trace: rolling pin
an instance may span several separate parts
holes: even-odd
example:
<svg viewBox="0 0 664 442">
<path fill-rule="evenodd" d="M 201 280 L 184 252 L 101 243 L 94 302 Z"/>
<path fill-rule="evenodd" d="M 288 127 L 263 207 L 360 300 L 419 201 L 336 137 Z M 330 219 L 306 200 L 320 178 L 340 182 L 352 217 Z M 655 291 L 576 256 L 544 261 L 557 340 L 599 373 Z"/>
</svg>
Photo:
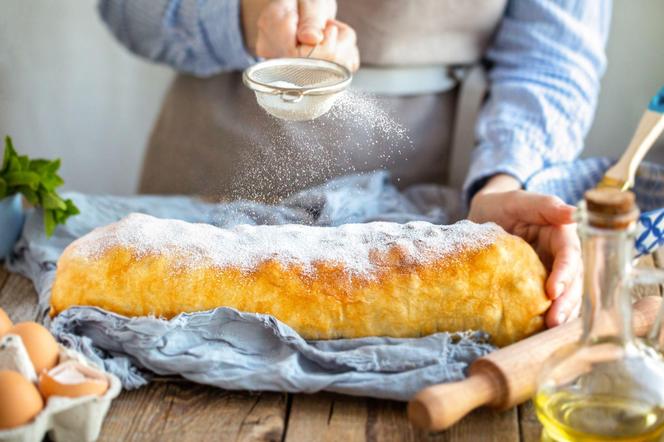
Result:
<svg viewBox="0 0 664 442">
<path fill-rule="evenodd" d="M 504 348 L 498 350 L 478 359 L 471 364 L 468 377 L 462 381 L 431 386 L 419 391 L 408 403 L 408 417 L 415 426 L 432 431 L 442 430 L 448 428 L 476 408 L 484 405 L 500 410 L 507 409 L 524 402 L 534 395 L 537 385 L 537 378 L 543 363 L 553 352 L 562 347 L 577 341 L 582 331 L 582 322 L 580 318 L 560 326 L 547 330 Z M 661 297 L 649 296 L 637 301 L 633 307 L 633 321 L 634 331 L 637 336 L 644 336 L 650 331 L 660 307 Z"/>
</svg>

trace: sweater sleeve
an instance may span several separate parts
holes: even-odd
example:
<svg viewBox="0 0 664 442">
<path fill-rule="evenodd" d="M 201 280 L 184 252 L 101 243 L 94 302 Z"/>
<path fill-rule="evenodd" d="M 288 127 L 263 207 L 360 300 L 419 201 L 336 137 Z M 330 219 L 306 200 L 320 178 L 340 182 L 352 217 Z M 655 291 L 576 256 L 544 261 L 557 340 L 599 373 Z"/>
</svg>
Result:
<svg viewBox="0 0 664 442">
<path fill-rule="evenodd" d="M 199 76 L 209 76 L 222 71 L 241 70 L 256 61 L 244 46 L 240 9 L 240 0 L 100 0 L 98 6 L 101 17 L 118 40 L 132 52 L 155 62 L 167 64 L 179 71 Z"/>
<path fill-rule="evenodd" d="M 602 75 L 606 64 L 604 48 L 608 33 L 611 8 L 611 0 L 511 0 L 487 56 L 490 65 L 489 78 L 490 84 L 489 97 L 482 109 L 476 127 L 477 147 L 474 151 L 469 172 L 464 187 L 466 196 L 470 198 L 490 176 L 500 173 L 505 173 L 513 176 L 523 183 L 536 171 L 553 163 L 572 160 L 582 150 L 584 138 L 592 123 Z"/>
</svg>

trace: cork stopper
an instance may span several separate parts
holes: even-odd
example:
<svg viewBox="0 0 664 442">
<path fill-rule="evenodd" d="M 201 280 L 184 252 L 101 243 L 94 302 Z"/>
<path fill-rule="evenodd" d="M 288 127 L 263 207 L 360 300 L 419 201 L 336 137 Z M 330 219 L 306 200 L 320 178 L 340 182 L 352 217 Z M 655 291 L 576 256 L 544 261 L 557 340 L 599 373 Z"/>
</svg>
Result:
<svg viewBox="0 0 664 442">
<path fill-rule="evenodd" d="M 586 192 L 584 196 L 589 217 L 588 218 L 590 225 L 601 228 L 614 229 L 624 229 L 635 222 L 638 219 L 639 213 L 634 193 L 630 191 L 625 191 L 615 188 L 595 188 Z"/>
</svg>

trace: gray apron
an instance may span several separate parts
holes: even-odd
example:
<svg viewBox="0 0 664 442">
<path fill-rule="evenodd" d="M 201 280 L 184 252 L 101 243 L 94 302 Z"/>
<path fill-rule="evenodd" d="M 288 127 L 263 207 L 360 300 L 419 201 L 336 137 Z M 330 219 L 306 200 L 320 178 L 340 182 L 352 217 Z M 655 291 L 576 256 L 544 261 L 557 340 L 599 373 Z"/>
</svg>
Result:
<svg viewBox="0 0 664 442">
<path fill-rule="evenodd" d="M 242 85 L 240 72 L 223 73 L 205 80 L 184 75 L 177 76 L 166 97 L 147 149 L 140 186 L 141 193 L 192 194 L 232 199 L 243 198 L 272 202 L 297 191 L 343 174 L 389 168 L 397 186 L 426 182 L 451 183 L 458 187 L 467 165 L 473 142 L 472 129 L 475 114 L 484 92 L 478 69 L 457 69 L 478 64 L 504 11 L 506 0 L 338 0 L 338 18 L 350 24 L 357 32 L 362 68 L 357 77 L 360 84 L 377 84 L 387 74 L 402 68 L 441 71 L 452 83 L 443 91 L 427 93 L 403 91 L 374 97 L 370 100 L 402 126 L 407 137 L 397 132 L 374 114 L 375 107 L 365 104 L 348 113 L 340 104 L 329 114 L 309 122 L 287 122 L 268 116 L 257 104 L 253 93 Z M 460 102 L 465 114 L 455 119 Z"/>
</svg>

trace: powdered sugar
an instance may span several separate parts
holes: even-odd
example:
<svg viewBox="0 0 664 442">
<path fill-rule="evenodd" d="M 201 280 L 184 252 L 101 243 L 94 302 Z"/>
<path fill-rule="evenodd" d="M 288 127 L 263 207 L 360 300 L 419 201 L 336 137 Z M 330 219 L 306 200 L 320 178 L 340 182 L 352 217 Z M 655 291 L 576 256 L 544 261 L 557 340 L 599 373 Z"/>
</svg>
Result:
<svg viewBox="0 0 664 442">
<path fill-rule="evenodd" d="M 249 199 L 274 203 L 295 192 L 326 182 L 332 177 L 381 169 L 391 170 L 394 183 L 401 182 L 398 169 L 404 169 L 409 157 L 413 154 L 413 145 L 406 128 L 399 123 L 387 104 L 377 97 L 350 90 L 341 93 L 336 103 L 328 113 L 316 120 L 295 122 L 265 117 L 248 136 L 247 143 L 253 147 L 240 153 L 236 167 L 244 173 L 235 175 L 225 196 L 229 199 Z"/>
<path fill-rule="evenodd" d="M 272 86 L 283 88 L 297 89 L 301 89 L 304 87 L 287 81 L 279 80 L 278 81 L 270 82 L 269 85 Z"/>
<path fill-rule="evenodd" d="M 318 262 L 341 265 L 348 276 L 371 278 L 380 265 L 375 258 L 397 246 L 406 265 L 424 264 L 447 256 L 451 258 L 460 251 L 478 249 L 490 245 L 502 231 L 496 224 L 477 224 L 464 220 L 450 226 L 441 226 L 423 222 L 398 223 L 380 222 L 361 224 L 349 224 L 338 227 L 316 227 L 300 225 L 258 226 L 243 225 L 230 229 L 223 229 L 205 224 L 194 224 L 176 220 L 161 219 L 141 214 L 132 214 L 116 223 L 97 229 L 76 241 L 72 246 L 74 253 L 87 259 L 93 259 L 114 246 L 128 247 L 137 257 L 171 252 L 177 259 L 178 265 L 187 268 L 207 267 L 236 268 L 250 273 L 262 262 L 273 259 L 285 266 L 296 265 L 309 272 L 314 271 L 314 265 Z"/>
</svg>

